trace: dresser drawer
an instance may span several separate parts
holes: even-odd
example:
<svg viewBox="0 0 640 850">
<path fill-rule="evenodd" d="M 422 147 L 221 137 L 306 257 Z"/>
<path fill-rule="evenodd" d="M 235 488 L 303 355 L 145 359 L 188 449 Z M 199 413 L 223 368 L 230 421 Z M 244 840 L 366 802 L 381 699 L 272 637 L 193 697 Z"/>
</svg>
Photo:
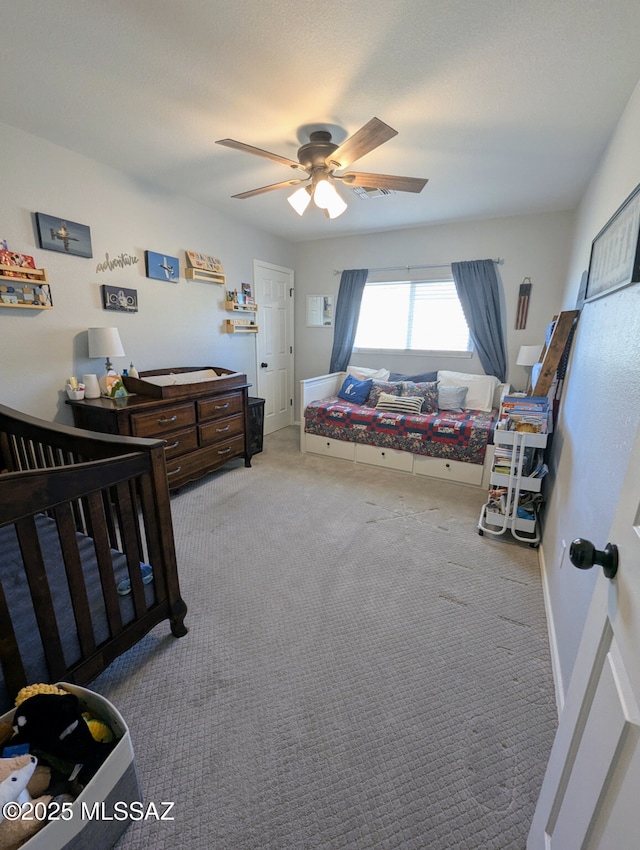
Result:
<svg viewBox="0 0 640 850">
<path fill-rule="evenodd" d="M 482 482 L 483 470 L 483 465 L 473 464 L 439 458 L 416 455 L 414 461 L 414 472 L 419 475 L 423 475 L 437 478 L 446 479 L 456 482 L 480 486 Z"/>
<path fill-rule="evenodd" d="M 201 446 L 210 445 L 240 434 L 244 434 L 244 418 L 242 414 L 214 420 L 198 426 L 199 434 L 199 441 Z"/>
<path fill-rule="evenodd" d="M 167 476 L 170 489 L 174 489 L 200 477 L 204 470 L 211 471 L 225 465 L 231 458 L 244 456 L 244 436 L 237 436 L 216 445 L 204 447 L 196 451 L 175 458 L 167 462 Z"/>
<path fill-rule="evenodd" d="M 243 398 L 242 393 L 232 393 L 228 394 L 222 395 L 210 399 L 198 400 L 197 403 L 198 422 L 229 416 L 243 411 Z"/>
<path fill-rule="evenodd" d="M 198 448 L 198 436 L 196 428 L 191 428 L 172 432 L 167 438 L 165 448 L 165 455 L 167 460 Z"/>
<path fill-rule="evenodd" d="M 131 418 L 132 435 L 142 437 L 161 436 L 169 432 L 195 424 L 195 410 L 192 402 L 189 402 L 158 408 L 152 412 L 140 413 L 132 413 Z"/>
</svg>

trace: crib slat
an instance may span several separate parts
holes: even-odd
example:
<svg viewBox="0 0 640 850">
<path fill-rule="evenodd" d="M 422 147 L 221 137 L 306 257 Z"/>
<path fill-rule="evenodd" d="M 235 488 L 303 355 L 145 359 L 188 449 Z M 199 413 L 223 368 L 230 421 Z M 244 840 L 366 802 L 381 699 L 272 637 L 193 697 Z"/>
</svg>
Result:
<svg viewBox="0 0 640 850">
<path fill-rule="evenodd" d="M 15 527 L 30 591 L 47 666 L 54 681 L 62 679 L 67 669 L 57 625 L 53 603 L 45 569 L 34 517 L 30 516 L 15 522 Z"/>
<path fill-rule="evenodd" d="M 158 524 L 154 498 L 154 491 L 150 477 L 145 475 L 140 478 L 140 488 L 142 511 L 146 539 L 148 563 L 155 565 L 161 565 L 161 576 L 165 577 L 167 570 L 164 552 L 161 542 L 160 528 Z M 159 603 L 164 602 L 167 596 L 167 590 L 165 581 L 161 580 L 156 570 L 154 577 L 154 585 L 156 598 Z"/>
<path fill-rule="evenodd" d="M 109 630 L 112 637 L 120 633 L 123 627 L 113 568 L 113 563 L 110 549 L 102 495 L 99 491 L 87 495 L 87 502 L 91 532 L 93 538 Z"/>
<path fill-rule="evenodd" d="M 122 546 L 126 558 L 131 584 L 132 596 L 136 618 L 140 618 L 146 611 L 146 604 L 140 566 L 142 558 L 135 529 L 137 521 L 137 510 L 131 498 L 131 492 L 128 486 L 128 482 L 121 482 L 115 488 L 117 495 L 116 508 Z"/>
<path fill-rule="evenodd" d="M 0 581 L 0 663 L 8 693 L 13 695 L 28 684 L 21 656 L 9 612 L 3 588 Z"/>
<path fill-rule="evenodd" d="M 56 508 L 54 513 L 70 592 L 82 657 L 86 657 L 96 651 L 96 643 L 94 639 L 89 603 L 78 545 L 72 505 L 67 503 Z"/>
</svg>

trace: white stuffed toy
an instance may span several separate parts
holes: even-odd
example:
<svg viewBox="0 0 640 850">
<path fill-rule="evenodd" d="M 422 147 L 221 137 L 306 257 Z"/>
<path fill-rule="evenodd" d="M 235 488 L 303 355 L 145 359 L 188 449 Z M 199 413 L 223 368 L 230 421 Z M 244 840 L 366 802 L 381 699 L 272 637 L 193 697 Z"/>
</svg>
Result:
<svg viewBox="0 0 640 850">
<path fill-rule="evenodd" d="M 23 755 L 10 758 L 0 758 L 0 850 L 15 850 L 47 823 L 42 819 L 34 817 L 33 809 L 30 810 L 30 820 L 10 820 L 2 816 L 6 803 L 24 804 L 29 803 L 38 803 L 49 804 L 51 796 L 41 796 L 33 800 L 27 786 L 32 778 L 37 766 L 37 759 L 31 755 Z"/>
</svg>

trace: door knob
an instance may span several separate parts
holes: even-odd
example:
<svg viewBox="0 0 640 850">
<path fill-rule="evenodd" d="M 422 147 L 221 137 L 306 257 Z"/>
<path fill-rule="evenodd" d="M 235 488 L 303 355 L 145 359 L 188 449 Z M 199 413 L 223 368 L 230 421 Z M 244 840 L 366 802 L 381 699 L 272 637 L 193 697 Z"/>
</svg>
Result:
<svg viewBox="0 0 640 850">
<path fill-rule="evenodd" d="M 609 579 L 613 579 L 617 573 L 618 565 L 618 548 L 616 544 L 608 543 L 603 550 L 597 550 L 591 541 L 584 539 L 578 538 L 571 543 L 569 556 L 573 565 L 580 569 L 589 569 L 596 564 L 602 566 L 605 576 Z"/>
<path fill-rule="evenodd" d="M 260 368 L 266 368 L 268 367 L 268 363 L 264 362 L 261 362 L 260 366 L 262 367 Z"/>
</svg>

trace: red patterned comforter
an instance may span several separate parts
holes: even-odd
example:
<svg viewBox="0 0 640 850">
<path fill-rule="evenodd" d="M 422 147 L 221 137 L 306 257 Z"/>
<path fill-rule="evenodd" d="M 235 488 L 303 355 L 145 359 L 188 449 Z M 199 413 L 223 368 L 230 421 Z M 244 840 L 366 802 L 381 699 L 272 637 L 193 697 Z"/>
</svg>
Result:
<svg viewBox="0 0 640 850">
<path fill-rule="evenodd" d="M 305 432 L 333 439 L 407 451 L 416 454 L 443 458 L 475 464 L 483 464 L 487 444 L 492 434 L 498 411 L 494 409 L 491 413 L 469 410 L 458 413 L 443 410 L 436 414 L 408 414 L 380 411 L 373 408 L 355 405 L 335 396 L 310 403 L 305 410 Z"/>
</svg>

